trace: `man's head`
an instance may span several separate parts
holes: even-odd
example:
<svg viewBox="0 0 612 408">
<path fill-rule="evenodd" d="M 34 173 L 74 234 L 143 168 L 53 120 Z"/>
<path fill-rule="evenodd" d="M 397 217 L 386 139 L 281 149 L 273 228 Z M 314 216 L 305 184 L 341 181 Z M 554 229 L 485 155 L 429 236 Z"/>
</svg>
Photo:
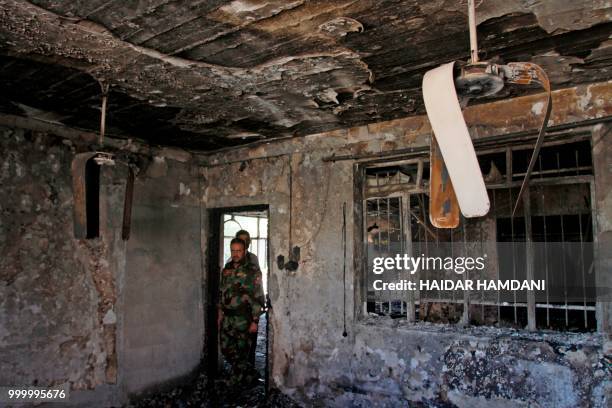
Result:
<svg viewBox="0 0 612 408">
<path fill-rule="evenodd" d="M 230 243 L 231 257 L 233 262 L 237 263 L 243 260 L 245 256 L 246 252 L 246 244 L 242 239 L 238 238 L 233 238 Z"/>
<path fill-rule="evenodd" d="M 245 230 L 241 230 L 236 233 L 235 237 L 240 239 L 244 241 L 247 249 L 250 247 L 250 243 L 251 241 L 249 232 Z"/>
</svg>

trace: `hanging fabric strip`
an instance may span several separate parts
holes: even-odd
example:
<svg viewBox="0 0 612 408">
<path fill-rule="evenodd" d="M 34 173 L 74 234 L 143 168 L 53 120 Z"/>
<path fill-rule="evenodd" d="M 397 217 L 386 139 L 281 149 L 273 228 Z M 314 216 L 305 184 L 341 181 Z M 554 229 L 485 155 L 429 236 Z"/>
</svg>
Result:
<svg viewBox="0 0 612 408">
<path fill-rule="evenodd" d="M 78 239 L 83 239 L 87 238 L 88 227 L 87 216 L 87 188 L 86 167 L 89 160 L 96 156 L 95 152 L 76 153 L 71 164 L 71 169 L 73 181 L 73 192 L 74 202 L 73 206 L 74 212 L 74 236 Z"/>
</svg>

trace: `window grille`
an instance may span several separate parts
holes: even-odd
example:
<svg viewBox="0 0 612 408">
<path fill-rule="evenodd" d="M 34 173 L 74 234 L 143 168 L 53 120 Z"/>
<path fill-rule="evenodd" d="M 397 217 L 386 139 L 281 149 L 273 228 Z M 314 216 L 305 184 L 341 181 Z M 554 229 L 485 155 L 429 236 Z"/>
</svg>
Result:
<svg viewBox="0 0 612 408">
<path fill-rule="evenodd" d="M 523 291 L 387 291 L 373 291 L 373 281 L 379 277 L 372 273 L 373 258 L 403 254 L 428 256 L 488 253 L 494 258 L 483 271 L 471 271 L 455 279 L 525 279 L 528 261 L 532 263 L 534 280 L 546 280 L 546 290 L 533 294 L 535 328 L 580 331 L 596 330 L 595 307 L 595 280 L 593 248 L 592 183 L 593 172 L 590 139 L 546 144 L 542 149 L 530 183 L 528 205 L 512 219 L 511 211 L 528 164 L 532 146 L 508 146 L 479 151 L 478 156 L 490 197 L 491 211 L 486 217 L 470 219 L 462 218 L 459 227 L 451 230 L 437 229 L 429 223 L 428 196 L 429 163 L 426 156 L 394 163 L 381 163 L 365 169 L 364 233 L 367 258 L 366 312 L 424 321 L 526 327 L 529 319 L 529 295 Z M 385 271 L 385 281 L 441 278 L 439 269 L 420 270 L 413 278 L 405 271 Z M 529 243 L 534 250 L 529 258 L 525 249 Z"/>
</svg>

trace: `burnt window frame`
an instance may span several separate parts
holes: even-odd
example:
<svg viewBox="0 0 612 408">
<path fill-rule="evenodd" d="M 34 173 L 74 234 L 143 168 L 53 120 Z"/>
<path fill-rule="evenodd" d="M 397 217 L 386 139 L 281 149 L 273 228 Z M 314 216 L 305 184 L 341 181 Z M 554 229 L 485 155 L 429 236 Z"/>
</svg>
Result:
<svg viewBox="0 0 612 408">
<path fill-rule="evenodd" d="M 413 154 L 404 154 L 404 159 L 399 156 L 384 158 L 366 158 L 355 161 L 353 165 L 354 177 L 354 220 L 356 227 L 354 237 L 355 256 L 354 261 L 355 315 L 357 321 L 365 319 L 368 315 L 368 282 L 366 212 L 368 199 L 403 196 L 401 207 L 405 207 L 406 196 L 417 193 L 424 193 L 428 188 L 428 184 L 424 183 L 423 175 L 429 162 L 428 150 L 416 148 Z M 532 184 L 539 185 L 588 184 L 590 198 L 590 217 L 594 250 L 593 259 L 597 265 L 597 234 L 594 162 L 592 130 L 588 129 L 575 132 L 567 132 L 548 136 L 542 148 L 547 148 L 577 142 L 588 142 L 591 162 L 587 170 L 591 174 L 562 175 L 558 177 L 538 177 L 537 164 L 532 177 Z M 503 176 L 503 182 L 486 184 L 488 190 L 520 186 L 521 181 L 513 180 L 512 165 L 512 156 L 514 151 L 533 149 L 535 141 L 533 138 L 523 138 L 516 140 L 500 137 L 478 140 L 476 151 L 479 157 L 483 155 L 505 153 L 506 157 L 505 169 L 499 169 Z M 407 187 L 399 185 L 378 196 L 370 195 L 368 191 L 366 172 L 371 169 L 414 164 L 419 165 L 416 185 Z M 415 308 L 414 293 L 408 290 L 408 304 L 402 309 L 407 311 L 405 319 L 412 322 L 417 321 L 414 313 L 410 313 L 410 304 Z M 600 300 L 595 300 L 595 324 L 594 331 L 599 331 L 601 316 Z M 525 327 L 535 331 L 535 318 Z M 469 309 L 465 309 L 467 321 L 469 323 Z M 596 266 L 594 280 L 598 282 Z M 410 228 L 411 222 L 403 224 Z M 412 242 L 405 239 L 406 245 Z M 534 315 L 537 310 L 534 302 Z M 405 212 L 402 217 L 407 217 Z M 466 323 L 465 317 L 462 322 Z"/>
</svg>

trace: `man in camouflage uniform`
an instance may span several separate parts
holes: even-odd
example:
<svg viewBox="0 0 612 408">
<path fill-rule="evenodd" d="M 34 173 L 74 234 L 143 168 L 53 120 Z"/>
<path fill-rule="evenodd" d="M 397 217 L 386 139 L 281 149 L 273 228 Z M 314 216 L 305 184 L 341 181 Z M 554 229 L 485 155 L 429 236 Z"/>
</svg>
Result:
<svg viewBox="0 0 612 408">
<path fill-rule="evenodd" d="M 265 302 L 262 285 L 262 274 L 258 267 L 249 261 L 246 256 L 246 245 L 243 240 L 236 238 L 231 241 L 230 245 L 232 260 L 225 265 L 222 274 L 220 292 L 220 300 L 218 316 L 218 322 L 220 329 L 221 350 L 226 359 L 231 366 L 230 385 L 251 385 L 257 378 L 257 374 L 249 358 L 249 352 L 251 348 L 252 333 L 257 333 L 259 317 L 263 310 Z"/>
<path fill-rule="evenodd" d="M 246 246 L 246 257 L 249 262 L 255 264 L 259 269 L 260 267 L 258 257 L 253 253 L 249 251 L 251 240 L 249 232 L 245 230 L 240 230 L 235 234 L 235 238 L 240 238 L 245 242 Z M 232 257 L 230 257 L 226 262 L 230 262 Z"/>
</svg>

